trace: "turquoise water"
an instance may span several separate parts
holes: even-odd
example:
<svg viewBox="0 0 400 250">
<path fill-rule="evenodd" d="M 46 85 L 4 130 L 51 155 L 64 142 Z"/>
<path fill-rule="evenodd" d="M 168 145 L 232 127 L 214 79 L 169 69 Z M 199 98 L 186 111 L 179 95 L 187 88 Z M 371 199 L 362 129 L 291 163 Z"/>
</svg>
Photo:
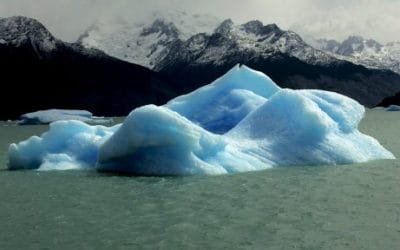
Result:
<svg viewBox="0 0 400 250">
<path fill-rule="evenodd" d="M 165 178 L 127 177 L 101 174 L 90 171 L 46 172 L 30 171 L 0 171 L 0 226 L 0 249 L 205 249 L 398 249 L 400 242 L 400 160 L 390 160 L 334 167 L 290 167 L 243 174 L 209 177 L 171 177 Z M 400 113 L 374 110 L 369 112 L 361 125 L 361 130 L 375 137 L 398 157 L 400 157 Z M 0 123 L 0 162 L 4 170 L 6 166 L 6 150 L 9 143 L 46 130 L 46 126 L 31 126 L 21 127 Z"/>
</svg>

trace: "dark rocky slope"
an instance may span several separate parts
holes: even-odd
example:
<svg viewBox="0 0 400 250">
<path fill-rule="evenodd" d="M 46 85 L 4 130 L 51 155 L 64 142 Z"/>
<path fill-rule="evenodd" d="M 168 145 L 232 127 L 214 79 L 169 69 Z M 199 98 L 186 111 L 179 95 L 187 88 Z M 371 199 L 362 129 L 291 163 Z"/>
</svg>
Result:
<svg viewBox="0 0 400 250">
<path fill-rule="evenodd" d="M 116 116 L 126 115 L 135 107 L 150 103 L 162 104 L 177 94 L 168 90 L 169 83 L 158 74 L 144 67 L 119 60 L 109 56 L 98 50 L 84 48 L 80 45 L 65 43 L 53 37 L 40 23 L 33 19 L 22 17 L 13 17 L 11 18 L 0 19 L 0 59 L 2 90 L 0 100 L 3 110 L 0 114 L 0 119 L 16 119 L 21 113 L 50 108 L 87 109 L 97 115 Z"/>
</svg>

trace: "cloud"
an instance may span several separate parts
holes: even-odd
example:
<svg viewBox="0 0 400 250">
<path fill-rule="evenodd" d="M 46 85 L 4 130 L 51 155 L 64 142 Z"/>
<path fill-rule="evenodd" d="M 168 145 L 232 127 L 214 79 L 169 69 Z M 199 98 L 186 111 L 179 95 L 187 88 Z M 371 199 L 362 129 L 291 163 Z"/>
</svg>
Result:
<svg viewBox="0 0 400 250">
<path fill-rule="evenodd" d="M 369 0 L 342 1 L 336 0 L 336 5 L 332 6 L 332 2 L 324 4 L 320 2 L 318 9 L 312 11 L 307 17 L 291 23 L 290 28 L 302 34 L 312 35 L 315 37 L 325 37 L 339 39 L 339 40 L 354 34 L 361 35 L 365 37 L 372 38 L 382 42 L 386 42 L 396 40 L 400 40 L 400 26 L 397 24 L 400 23 L 400 1 L 386 0 L 381 1 L 373 0 Z"/>
<path fill-rule="evenodd" d="M 56 36 L 69 41 L 73 41 L 90 25 L 97 19 L 103 19 L 119 17 L 130 20 L 142 19 L 151 12 L 156 11 L 179 9 L 194 13 L 209 13 L 222 18 L 230 18 L 239 23 L 254 19 L 258 19 L 266 23 L 276 23 L 284 29 L 291 29 L 305 35 L 311 35 L 315 37 L 323 37 L 339 39 L 344 39 L 347 35 L 357 34 L 383 42 L 395 40 L 400 40 L 400 4 L 399 0 L 282 0 L 278 1 L 272 0 L 250 0 L 244 1 L 226 0 L 112 0 L 13 0 L 0 0 L 0 16 L 23 15 L 34 17 L 43 22 Z"/>
</svg>

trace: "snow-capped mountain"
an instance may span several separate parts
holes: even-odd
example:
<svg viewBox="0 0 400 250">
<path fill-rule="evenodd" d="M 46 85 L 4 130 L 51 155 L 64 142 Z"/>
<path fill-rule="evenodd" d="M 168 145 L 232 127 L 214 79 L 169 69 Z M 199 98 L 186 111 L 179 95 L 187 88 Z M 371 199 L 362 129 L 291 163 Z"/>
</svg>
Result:
<svg viewBox="0 0 400 250">
<path fill-rule="evenodd" d="M 159 74 L 144 67 L 116 59 L 96 49 L 87 49 L 78 44 L 66 43 L 56 38 L 37 20 L 25 17 L 0 18 L 0 63 L 2 83 L 7 84 L 7 90 L 0 93 L 0 106 L 7 107 L 0 112 L 0 119 L 13 119 L 18 117 L 23 113 L 31 112 L 37 110 L 53 108 L 88 109 L 98 115 L 106 115 L 111 116 L 128 114 L 133 108 L 150 103 L 163 104 L 175 95 L 168 90 L 169 83 Z"/>
<path fill-rule="evenodd" d="M 356 64 L 371 68 L 384 69 L 388 69 L 398 73 L 400 73 L 400 42 L 391 42 L 384 45 L 372 39 L 365 39 L 360 36 L 350 36 L 342 42 L 334 41 L 336 40 L 318 39 L 309 39 L 308 42 L 314 46 L 314 47 L 329 53 L 343 60 L 347 60 Z"/>
<path fill-rule="evenodd" d="M 218 33 L 228 35 L 236 40 L 239 49 L 244 50 L 252 50 L 255 54 L 264 53 L 270 53 L 273 51 L 280 51 L 311 63 L 320 63 L 332 61 L 333 57 L 326 54 L 309 46 L 302 40 L 300 36 L 293 32 L 280 30 L 277 25 L 273 24 L 265 26 L 259 21 L 253 21 L 240 25 L 236 25 L 229 19 L 222 22 L 218 19 L 210 16 L 194 15 L 190 15 L 183 12 L 179 12 L 174 14 L 164 15 L 155 14 L 151 17 L 155 20 L 144 23 L 139 22 L 130 24 L 122 20 L 116 20 L 104 22 L 98 22 L 91 27 L 80 37 L 79 42 L 88 48 L 92 47 L 100 49 L 111 55 L 123 60 L 156 69 L 164 67 L 159 63 L 163 61 L 175 44 L 180 42 L 197 41 L 202 36 Z M 215 56 L 222 54 L 211 54 L 209 60 L 216 60 Z"/>
<path fill-rule="evenodd" d="M 154 67 L 157 71 L 161 70 L 168 65 L 181 58 L 188 58 L 187 63 L 196 64 L 209 64 L 222 65 L 230 60 L 230 55 L 242 56 L 241 60 L 245 60 L 250 61 L 254 58 L 258 57 L 269 58 L 278 53 L 284 54 L 298 59 L 307 63 L 315 65 L 331 63 L 337 61 L 334 57 L 312 47 L 306 44 L 299 35 L 291 31 L 283 31 L 275 24 L 264 25 L 261 21 L 251 21 L 241 25 L 236 25 L 229 19 L 222 22 L 211 34 L 201 33 L 196 35 L 183 42 L 173 44 L 169 49 L 168 55 Z"/>
<path fill-rule="evenodd" d="M 217 18 L 207 15 L 193 15 L 182 12 L 167 12 L 163 13 L 157 12 L 153 12 L 146 22 L 136 22 L 130 23 L 125 20 L 119 19 L 98 21 L 94 24 L 79 38 L 78 42 L 89 48 L 98 48 L 113 56 L 123 60 L 150 68 L 154 68 L 158 61 L 162 60 L 168 51 L 168 46 L 177 41 L 184 41 L 196 34 L 205 32 L 209 34 L 221 21 Z"/>
<path fill-rule="evenodd" d="M 175 42 L 170 46 L 168 54 L 156 65 L 155 70 L 171 77 L 177 78 L 176 82 L 185 87 L 187 91 L 199 87 L 203 83 L 213 79 L 237 63 L 242 63 L 266 73 L 282 87 L 299 88 L 312 88 L 323 89 L 342 93 L 355 99 L 367 106 L 374 106 L 384 98 L 400 88 L 400 79 L 398 74 L 369 69 L 338 59 L 334 56 L 314 48 L 303 41 L 302 37 L 291 31 L 284 31 L 274 24 L 265 25 L 258 21 L 253 21 L 240 25 L 234 25 L 232 21 L 226 20 L 210 34 L 201 33 L 191 37 L 186 41 Z"/>
<path fill-rule="evenodd" d="M 334 91 L 353 97 L 363 104 L 369 106 L 373 106 L 389 95 L 400 90 L 400 77 L 394 73 L 374 71 L 337 58 L 337 54 L 316 49 L 308 44 L 296 33 L 280 29 L 276 24 L 265 25 L 259 21 L 252 21 L 242 24 L 236 24 L 230 19 L 220 22 L 216 19 L 200 16 L 193 18 L 189 15 L 181 13 L 162 17 L 156 16 L 148 22 L 137 24 L 132 24 L 120 20 L 113 23 L 98 23 L 90 28 L 79 40 L 85 47 L 95 47 L 103 50 L 113 56 L 148 67 L 169 77 L 174 84 L 173 88 L 176 93 L 189 92 L 203 84 L 211 81 L 238 63 L 244 63 L 251 67 L 262 71 L 273 78 L 278 84 L 284 87 L 299 88 L 316 88 Z M 377 44 L 368 41 L 367 46 L 380 48 Z M 332 51 L 339 50 L 337 44 L 331 44 Z M 350 46 L 353 51 L 357 51 L 362 47 Z M 340 48 L 341 53 L 351 53 L 344 48 Z"/>
<path fill-rule="evenodd" d="M 382 49 L 383 45 L 374 40 L 370 39 L 367 40 L 360 36 L 350 36 L 345 40 L 341 43 L 334 40 L 330 40 L 322 39 L 318 40 L 313 44 L 316 48 L 328 51 L 337 54 L 344 56 L 351 56 L 364 53 L 367 54 L 376 54 Z"/>
<path fill-rule="evenodd" d="M 22 17 L 13 17 L 0 20 L 0 66 L 2 70 L 2 81 L 13 83 L 10 90 L 2 94 L 0 105 L 6 106 L 18 99 L 24 99 L 23 105 L 18 103 L 1 115 L 14 116 L 31 111 L 25 109 L 68 108 L 77 108 L 90 110 L 96 114 L 113 115 L 124 115 L 135 107 L 150 103 L 162 104 L 174 96 L 186 93 L 215 79 L 238 63 L 242 63 L 267 74 L 282 87 L 299 88 L 314 88 L 335 91 L 351 97 L 368 106 L 374 106 L 384 98 L 400 91 L 400 76 L 389 71 L 370 69 L 337 59 L 333 56 L 308 45 L 294 32 L 281 30 L 276 24 L 265 25 L 258 21 L 251 21 L 241 25 L 236 25 L 230 20 L 226 20 L 212 28 L 210 22 L 189 32 L 193 21 L 189 24 L 168 22 L 157 19 L 150 23 L 141 25 L 136 36 L 126 33 L 125 27 L 132 25 L 120 20 L 117 26 L 121 28 L 120 38 L 111 43 L 102 43 L 104 37 L 112 39 L 113 35 L 103 37 L 103 34 L 117 34 L 114 27 L 109 28 L 110 33 L 104 32 L 108 27 L 98 27 L 101 32 L 91 29 L 81 37 L 80 43 L 66 43 L 53 37 L 43 25 L 33 19 Z M 95 48 L 96 43 L 106 46 L 108 51 L 123 51 L 143 65 L 150 67 L 158 72 L 112 57 Z M 123 43 L 124 39 L 132 38 L 130 47 Z M 205 32 L 197 33 L 200 29 Z M 48 96 L 49 91 L 54 94 Z"/>
<path fill-rule="evenodd" d="M 164 68 L 173 49 L 179 44 L 187 44 L 190 48 L 187 52 L 191 54 L 205 46 L 202 42 L 202 37 L 217 34 L 223 34 L 235 43 L 235 53 L 241 51 L 250 52 L 257 56 L 262 55 L 267 56 L 276 52 L 281 52 L 299 59 L 307 63 L 318 65 L 334 62 L 338 59 L 345 60 L 371 68 L 388 69 L 400 73 L 399 59 L 400 49 L 400 43 L 391 43 L 384 46 L 373 40 L 368 40 L 355 36 L 350 37 L 341 43 L 334 40 L 318 39 L 307 39 L 306 43 L 299 35 L 291 31 L 282 31 L 276 24 L 264 25 L 259 21 L 251 21 L 244 24 L 235 24 L 229 19 L 224 21 L 209 15 L 193 15 L 182 12 L 169 12 L 165 13 L 154 13 L 147 21 L 131 23 L 121 19 L 116 20 L 98 21 L 93 25 L 80 37 L 79 42 L 88 48 L 98 48 L 117 58 L 157 70 Z M 217 64 L 223 63 L 219 57 L 226 57 L 226 51 L 210 51 L 208 55 L 204 55 L 197 61 L 204 63 L 210 60 Z M 193 54 L 187 56 L 193 58 Z"/>
<path fill-rule="evenodd" d="M 19 47 L 24 46 L 30 45 L 34 48 L 38 55 L 42 52 L 47 53 L 51 52 L 56 49 L 60 42 L 52 36 L 52 35 L 41 23 L 34 19 L 27 18 L 22 16 L 16 16 L 8 18 L 0 18 L 0 44 L 3 45 Z"/>
</svg>

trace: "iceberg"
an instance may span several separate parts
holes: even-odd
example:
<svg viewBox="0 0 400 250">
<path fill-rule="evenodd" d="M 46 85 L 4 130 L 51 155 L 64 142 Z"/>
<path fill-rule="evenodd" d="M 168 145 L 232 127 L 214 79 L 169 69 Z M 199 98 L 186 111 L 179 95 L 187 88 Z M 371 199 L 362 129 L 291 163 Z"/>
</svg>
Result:
<svg viewBox="0 0 400 250">
<path fill-rule="evenodd" d="M 268 76 L 244 66 L 236 66 L 225 75 L 213 82 L 191 93 L 173 99 L 163 106 L 147 105 L 133 110 L 122 124 L 109 128 L 101 126 L 91 126 L 78 121 L 65 121 L 52 123 L 49 131 L 39 137 L 32 137 L 26 141 L 10 145 L 9 152 L 9 169 L 37 169 L 48 170 L 53 169 L 94 168 L 100 171 L 115 172 L 133 175 L 212 175 L 260 170 L 282 166 L 350 164 L 378 159 L 395 159 L 394 155 L 387 150 L 375 139 L 360 132 L 358 126 L 365 113 L 364 107 L 354 100 L 336 93 L 319 90 L 301 90 L 281 89 Z"/>
<path fill-rule="evenodd" d="M 93 116 L 91 112 L 84 110 L 78 110 L 56 109 L 50 109 L 48 110 L 42 110 L 21 115 L 20 119 L 17 123 L 20 125 L 32 125 L 49 124 L 56 121 L 72 120 L 76 120 L 85 122 L 91 124 L 106 124 L 114 122 L 112 118 L 107 118 L 103 117 Z"/>
<path fill-rule="evenodd" d="M 176 112 L 213 133 L 223 134 L 232 128 L 247 115 L 266 101 L 267 99 L 280 90 L 280 89 L 269 77 L 262 73 L 250 69 L 245 66 L 240 67 L 236 66 L 223 76 L 212 83 L 196 90 L 189 94 L 178 97 L 168 102 L 165 106 L 170 109 Z"/>
<path fill-rule="evenodd" d="M 27 140 L 19 143 L 10 145 L 8 153 L 8 165 L 10 170 L 23 169 L 58 170 L 89 168 L 93 168 L 96 164 L 98 156 L 99 147 L 118 129 L 120 125 L 116 125 L 112 127 L 99 126 L 92 126 L 80 121 L 59 121 L 51 124 L 49 131 L 44 133 L 41 137 L 33 136 Z"/>
<path fill-rule="evenodd" d="M 51 109 L 47 110 L 42 110 L 21 115 L 20 119 L 17 124 L 24 125 L 49 124 L 49 123 L 61 120 L 77 120 L 87 122 L 92 120 L 92 113 L 88 111 L 84 110 L 77 110 L 55 109 Z"/>
<path fill-rule="evenodd" d="M 387 107 L 384 109 L 387 111 L 400 111 L 400 106 L 396 105 L 391 105 Z"/>
</svg>

